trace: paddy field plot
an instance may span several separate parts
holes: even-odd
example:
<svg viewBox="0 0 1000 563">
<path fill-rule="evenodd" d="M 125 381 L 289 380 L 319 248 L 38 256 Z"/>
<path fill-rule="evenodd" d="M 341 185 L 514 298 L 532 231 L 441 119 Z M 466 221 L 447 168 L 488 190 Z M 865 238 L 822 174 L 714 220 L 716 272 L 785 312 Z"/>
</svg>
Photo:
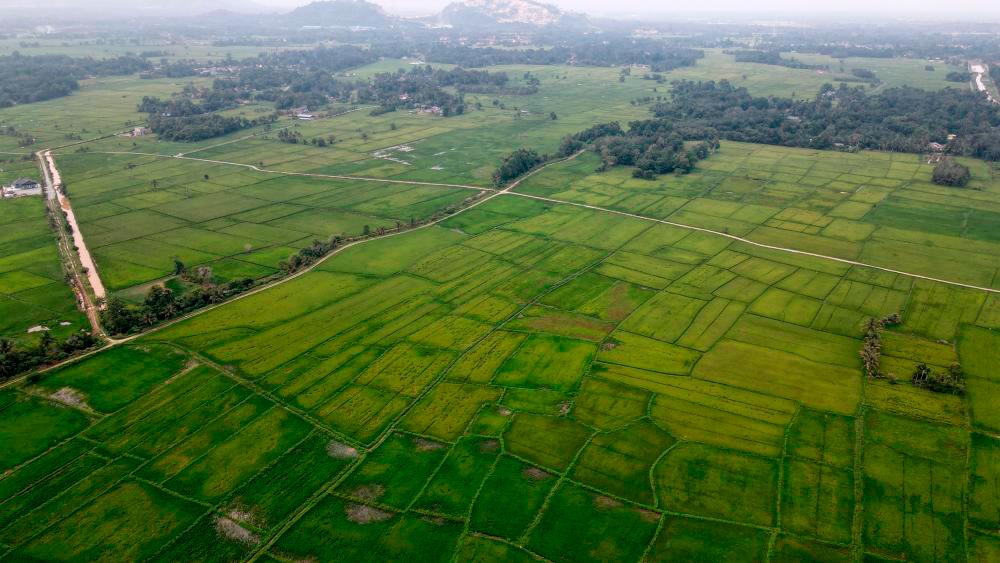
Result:
<svg viewBox="0 0 1000 563">
<path fill-rule="evenodd" d="M 73 185 L 73 204 L 89 247 L 98 263 L 103 282 L 113 290 L 124 290 L 173 276 L 175 258 L 189 268 L 205 264 L 222 281 L 263 278 L 276 272 L 280 262 L 315 239 L 326 240 L 335 235 L 351 236 L 427 217 L 476 193 L 472 190 L 273 175 L 226 165 L 150 157 L 60 154 L 58 164 L 67 183 Z"/>
<path fill-rule="evenodd" d="M 997 519 L 991 352 L 998 342 L 978 294 L 884 272 L 773 252 L 633 218 L 600 219 L 600 212 L 504 195 L 433 227 L 354 247 L 302 276 L 66 367 L 0 395 L 0 417 L 16 440 L 7 440 L 0 541 L 13 557 L 45 557 L 56 544 L 68 553 L 112 552 L 127 557 L 276 558 L 448 557 L 471 553 L 569 560 L 668 560 L 719 552 L 752 559 L 844 558 L 856 549 L 872 557 L 931 559 L 989 552 Z M 863 319 L 897 312 L 905 321 L 884 334 L 884 366 L 900 372 L 898 385 L 865 381 L 858 356 Z M 904 372 L 919 362 L 942 367 L 957 359 L 968 367 L 968 396 L 942 397 L 910 385 Z M 44 419 L 46 434 L 17 432 Z M 121 524 L 91 533 L 103 521 Z"/>
<path fill-rule="evenodd" d="M 76 297 L 70 287 L 66 284 L 55 232 L 49 223 L 43 198 L 37 196 L 0 199 L 0 227 L 3 233 L 0 237 L 0 336 L 23 342 L 32 342 L 37 339 L 37 331 L 47 331 L 57 337 L 64 337 L 90 325 L 77 307 Z M 20 175 L 37 176 L 39 171 L 32 160 L 25 164 L 3 163 L 0 184 L 5 184 Z"/>
<path fill-rule="evenodd" d="M 917 155 L 827 152 L 727 142 L 691 174 L 637 181 L 626 168 L 599 173 L 592 153 L 549 167 L 508 193 L 433 226 L 346 249 L 296 278 L 0 391 L 0 554 L 10 559 L 307 560 L 428 559 L 593 560 L 989 560 L 999 551 L 996 417 L 1000 306 L 985 292 L 748 244 L 707 232 L 571 205 L 580 203 L 744 237 L 748 240 L 991 288 L 997 281 L 999 189 L 992 170 L 975 162 L 972 190 L 941 188 L 930 183 L 931 168 Z M 551 152 L 563 136 L 602 121 L 644 118 L 649 112 L 631 99 L 654 94 L 655 83 L 633 76 L 620 84 L 616 69 L 506 67 L 514 77 L 529 70 L 543 81 L 537 95 L 503 98 L 504 111 L 480 95 L 485 109 L 449 119 L 399 112 L 371 117 L 366 110 L 298 125 L 303 136 L 335 135 L 334 147 L 293 146 L 250 131 L 193 145 L 111 137 L 56 156 L 89 244 L 107 286 L 133 297 L 172 274 L 175 258 L 189 266 L 208 265 L 219 279 L 262 278 L 311 240 L 425 218 L 477 192 L 466 188 L 404 184 L 401 180 L 486 186 L 498 159 L 521 145 Z M 43 291 L 62 286 L 56 255 L 40 246 L 2 258 L 0 295 L 59 313 L 66 304 Z M 134 101 L 138 85 L 126 79 L 99 84 L 23 115 L 24 125 L 93 103 L 94 111 L 73 120 L 72 131 L 109 132 L 127 118 L 103 109 Z M 809 97 L 832 76 L 770 66 L 757 74 L 713 51 L 698 65 L 668 75 L 693 78 L 715 66 L 756 93 Z M 865 320 L 894 313 L 904 318 L 884 335 L 883 365 L 898 381 L 866 381 L 858 354 Z M 944 369 L 957 360 L 966 368 L 966 396 L 935 394 L 908 383 L 916 363 Z M 937 88 L 943 67 L 925 76 L 908 61 L 886 60 L 876 69 L 887 85 L 918 80 Z M 52 238 L 19 233 L 48 226 L 20 201 L 6 249 Z M 384 182 L 283 175 L 279 172 L 352 175 L 392 180 Z M 170 81 L 146 81 L 144 93 L 173 91 Z M 393 60 L 357 72 L 392 70 Z"/>
</svg>

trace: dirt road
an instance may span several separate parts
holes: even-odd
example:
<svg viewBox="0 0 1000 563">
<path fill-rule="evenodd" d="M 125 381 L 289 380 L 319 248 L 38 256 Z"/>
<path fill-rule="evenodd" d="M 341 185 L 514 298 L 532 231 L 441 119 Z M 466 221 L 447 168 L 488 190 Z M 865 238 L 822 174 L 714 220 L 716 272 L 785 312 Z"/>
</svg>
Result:
<svg viewBox="0 0 1000 563">
<path fill-rule="evenodd" d="M 51 151 L 47 151 L 42 154 L 47 172 L 47 181 L 48 185 L 46 189 L 49 199 L 57 199 L 59 208 L 63 211 L 72 230 L 73 245 L 75 246 L 81 264 L 85 271 L 86 276 L 96 298 L 100 300 L 106 298 L 106 291 L 101 280 L 95 263 L 92 258 L 78 224 L 69 198 L 60 192 L 57 188 L 62 182 Z"/>
<path fill-rule="evenodd" d="M 985 82 L 985 76 L 987 72 L 987 67 L 983 64 L 970 64 L 970 70 L 974 75 L 974 82 L 978 91 L 985 93 L 989 101 L 996 103 L 998 102 L 991 94 Z"/>
</svg>

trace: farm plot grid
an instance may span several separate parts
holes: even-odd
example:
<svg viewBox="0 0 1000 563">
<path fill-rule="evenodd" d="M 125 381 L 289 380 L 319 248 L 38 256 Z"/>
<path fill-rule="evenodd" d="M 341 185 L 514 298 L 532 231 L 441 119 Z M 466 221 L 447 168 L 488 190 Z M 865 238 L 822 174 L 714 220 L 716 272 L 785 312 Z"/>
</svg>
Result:
<svg viewBox="0 0 1000 563">
<path fill-rule="evenodd" d="M 554 150 L 564 136 L 583 130 L 595 123 L 616 120 L 644 119 L 649 116 L 648 105 L 633 105 L 634 99 L 665 94 L 665 86 L 633 76 L 620 83 L 617 69 L 561 66 L 490 66 L 490 72 L 507 72 L 512 85 L 524 85 L 526 72 L 542 81 L 537 93 L 529 95 L 503 95 L 465 94 L 466 113 L 449 117 L 399 111 L 372 116 L 369 106 L 359 106 L 357 110 L 311 121 L 299 121 L 283 118 L 273 128 L 290 128 L 307 139 L 333 137 L 333 144 L 326 147 L 279 142 L 276 132 L 244 131 L 197 143 L 166 143 L 151 136 L 133 139 L 112 138 L 89 144 L 92 151 L 124 151 L 186 156 L 258 166 L 277 171 L 363 176 L 403 180 L 488 185 L 498 162 L 516 148 L 535 147 L 541 152 Z M 387 64 L 394 70 L 407 64 L 380 63 L 380 70 Z"/>
<path fill-rule="evenodd" d="M 666 176 L 656 181 L 632 179 L 628 169 L 593 174 L 599 163 L 591 154 L 552 167 L 517 186 L 522 193 L 617 210 L 735 235 L 760 243 L 852 260 L 902 271 L 984 287 L 998 287 L 997 272 L 1000 267 L 1000 231 L 994 227 L 1000 220 L 1000 184 L 987 162 L 964 159 L 974 173 L 971 189 L 958 190 L 931 184 L 932 167 L 918 155 L 865 152 L 854 154 L 725 142 L 719 152 L 703 162 L 693 173 L 683 176 Z M 820 297 L 827 281 L 820 277 L 799 282 L 811 284 Z"/>
<path fill-rule="evenodd" d="M 414 559 L 685 560 L 716 556 L 747 560 L 849 560 L 858 556 L 891 560 L 987 560 L 998 549 L 996 416 L 992 404 L 1000 339 L 980 314 L 985 295 L 825 261 L 756 249 L 715 236 L 581 208 L 503 195 L 437 226 L 349 248 L 299 278 L 241 299 L 0 394 L 0 460 L 0 538 L 9 558 L 115 558 L 167 560 L 331 560 Z M 899 312 L 905 321 L 886 333 L 885 357 L 902 378 L 898 385 L 865 380 L 858 355 L 864 318 Z M 968 397 L 936 394 L 909 385 L 903 370 L 916 361 L 940 365 L 958 358 L 969 373 Z M 957 313 L 934 316 L 943 301 Z"/>
<path fill-rule="evenodd" d="M 176 259 L 189 268 L 207 264 L 218 279 L 229 280 L 264 277 L 275 272 L 280 262 L 316 239 L 326 240 L 333 235 L 352 236 L 425 218 L 476 193 L 467 189 L 282 176 L 225 165 L 186 160 L 114 155 L 67 154 L 57 160 L 69 188 L 81 229 L 98 264 L 103 281 L 111 290 L 123 290 L 174 275 Z"/>
</svg>

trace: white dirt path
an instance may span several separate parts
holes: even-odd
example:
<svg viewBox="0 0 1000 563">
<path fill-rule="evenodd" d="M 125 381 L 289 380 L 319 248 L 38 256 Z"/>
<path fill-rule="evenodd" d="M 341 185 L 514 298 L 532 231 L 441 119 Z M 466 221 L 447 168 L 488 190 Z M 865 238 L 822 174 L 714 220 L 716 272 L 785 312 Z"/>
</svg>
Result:
<svg viewBox="0 0 1000 563">
<path fill-rule="evenodd" d="M 85 271 L 86 276 L 95 296 L 99 300 L 106 299 L 106 291 L 100 278 L 96 265 L 88 249 L 71 205 L 70 199 L 61 193 L 57 188 L 62 182 L 51 151 L 42 153 L 50 175 L 48 179 L 48 193 L 50 199 L 54 197 L 58 199 L 59 207 L 65 214 L 72 231 L 73 242 L 78 254 L 80 262 Z"/>
</svg>

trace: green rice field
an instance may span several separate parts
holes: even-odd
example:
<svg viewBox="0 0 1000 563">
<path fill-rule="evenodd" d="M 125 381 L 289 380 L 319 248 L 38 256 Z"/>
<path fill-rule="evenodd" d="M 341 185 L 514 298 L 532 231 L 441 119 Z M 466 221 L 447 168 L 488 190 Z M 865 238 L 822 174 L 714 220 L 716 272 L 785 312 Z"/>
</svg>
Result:
<svg viewBox="0 0 1000 563">
<path fill-rule="evenodd" d="M 0 199 L 0 337 L 30 342 L 36 338 L 29 331 L 37 332 L 44 327 L 56 337 L 63 337 L 90 325 L 77 308 L 75 295 L 65 282 L 56 238 L 45 213 L 45 204 L 39 196 Z M 34 160 L 25 161 L 11 155 L 2 155 L 10 160 L 0 157 L 0 184 L 5 185 L 20 177 L 38 178 L 39 170 Z"/>
<path fill-rule="evenodd" d="M 1000 298 L 1000 179 L 986 162 L 965 160 L 974 177 L 967 190 L 935 186 L 923 155 L 819 151 L 727 142 L 690 174 L 637 181 L 626 168 L 597 173 L 598 158 L 589 153 L 547 167 L 508 191 L 427 226 L 342 249 L 301 275 L 0 389 L 0 560 L 305 561 L 994 561 L 1000 551 Z M 641 119 L 648 109 L 629 102 L 657 86 L 634 76 L 619 84 L 617 69 L 532 67 L 543 83 L 537 93 L 449 119 L 400 112 L 371 117 L 366 110 L 302 123 L 280 122 L 309 136 L 334 135 L 339 142 L 325 148 L 281 143 L 260 131 L 190 145 L 114 137 L 55 151 L 82 230 L 108 289 L 133 297 L 172 275 L 174 261 L 209 266 L 221 279 L 264 278 L 311 240 L 430 217 L 485 189 L 499 158 L 522 145 L 553 151 L 562 136 L 600 121 Z M 74 308 L 38 198 L 0 202 L 0 226 L 0 304 L 16 301 L 17 324 L 47 322 Z M 859 357 L 865 320 L 895 314 L 903 321 L 885 329 L 881 361 L 888 378 L 868 380 Z M 966 372 L 966 395 L 935 393 L 909 383 L 917 363 L 942 370 L 959 361 Z M 758 92 L 805 95 L 829 79 L 784 69 L 749 81 Z M 50 103 L 62 108 L 171 86 L 166 81 L 118 91 L 113 81 Z M 925 61 L 880 61 L 887 85 L 910 82 Z M 132 117 L 126 112 L 74 122 L 74 127 L 103 130 Z M 670 74 L 690 78 L 715 59 Z"/>
<path fill-rule="evenodd" d="M 769 252 L 675 227 L 507 194 L 477 207 L 494 226 L 471 225 L 461 214 L 437 226 L 347 249 L 300 278 L 190 319 L 3 393 L 3 415 L 8 430 L 47 420 L 46 433 L 4 441 L 3 512 L 0 535 L 12 558 L 89 557 L 107 548 L 124 558 L 218 560 L 264 556 L 275 560 L 475 557 L 565 560 L 672 560 L 715 551 L 750 559 L 850 558 L 850 554 L 920 560 L 973 558 L 972 549 L 989 549 L 996 510 L 990 355 L 999 343 L 982 294 L 821 260 Z M 970 375 L 966 399 L 863 378 L 858 353 L 863 318 L 894 312 L 906 320 L 886 335 L 885 365 L 962 360 Z M 954 313 L 944 318 L 932 312 L 943 298 Z M 393 261 L 372 261 L 387 252 Z"/>
</svg>

